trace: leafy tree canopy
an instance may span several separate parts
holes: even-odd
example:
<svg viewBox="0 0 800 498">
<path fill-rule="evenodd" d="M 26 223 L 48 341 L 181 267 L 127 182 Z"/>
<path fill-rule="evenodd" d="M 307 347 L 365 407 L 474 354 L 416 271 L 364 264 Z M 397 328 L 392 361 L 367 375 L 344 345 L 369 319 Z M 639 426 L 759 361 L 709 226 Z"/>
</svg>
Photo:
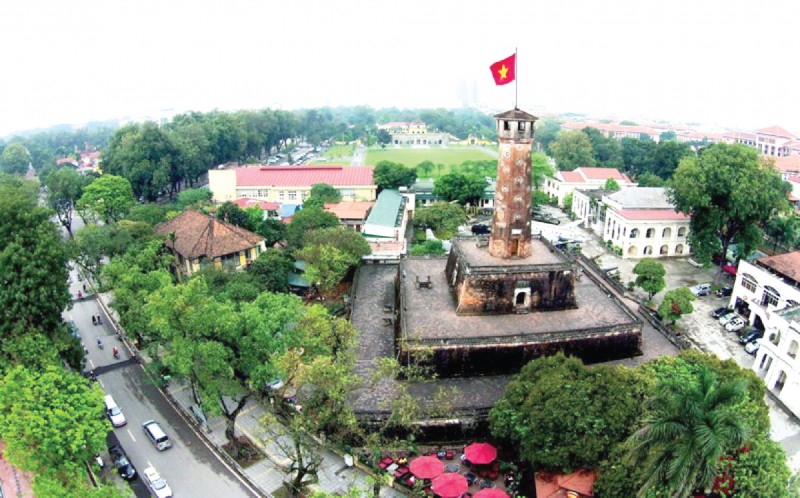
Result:
<svg viewBox="0 0 800 498">
<path fill-rule="evenodd" d="M 452 234 L 456 233 L 459 225 L 465 224 L 467 218 L 465 210 L 462 206 L 443 202 L 437 202 L 427 207 L 421 207 L 416 210 L 414 220 L 414 226 L 421 228 L 430 228 L 436 232 L 446 232 Z"/>
<path fill-rule="evenodd" d="M 339 220 L 333 213 L 327 212 L 317 206 L 312 206 L 302 209 L 294 214 L 287 228 L 286 235 L 286 239 L 290 247 L 295 248 L 301 248 L 305 243 L 306 234 L 314 229 L 339 227 Z"/>
<path fill-rule="evenodd" d="M 455 172 L 447 174 L 437 179 L 434 186 L 434 195 L 443 200 L 448 201 L 457 201 L 461 204 L 469 203 L 474 204 L 484 195 L 487 187 L 487 183 L 484 177 L 476 175 L 467 175 Z"/>
<path fill-rule="evenodd" d="M 580 130 L 564 131 L 562 130 L 556 139 L 550 145 L 549 151 L 556 161 L 559 170 L 564 171 L 571 171 L 579 167 L 590 166 L 594 166 L 594 155 L 591 142 L 586 134 Z"/>
<path fill-rule="evenodd" d="M 59 221 L 67 230 L 70 236 L 72 236 L 72 221 L 75 205 L 82 194 L 83 189 L 87 182 L 85 177 L 81 177 L 72 167 L 63 167 L 51 172 L 47 177 L 45 183 L 47 190 L 47 200 L 50 207 L 54 210 Z"/>
<path fill-rule="evenodd" d="M 202 206 L 211 201 L 212 195 L 211 191 L 206 188 L 193 188 L 191 189 L 183 189 L 178 195 L 178 204 L 184 208 L 197 208 Z"/>
<path fill-rule="evenodd" d="M 260 254 L 257 260 L 247 269 L 247 273 L 251 275 L 252 279 L 257 285 L 260 291 L 279 292 L 284 292 L 287 287 L 287 281 L 289 274 L 293 272 L 294 268 L 294 262 L 280 249 L 269 248 Z"/>
<path fill-rule="evenodd" d="M 691 302 L 695 299 L 695 295 L 687 288 L 683 287 L 668 291 L 664 297 L 661 304 L 658 309 L 659 314 L 663 317 L 670 320 L 674 324 L 682 315 L 691 313 L 693 309 Z"/>
<path fill-rule="evenodd" d="M 89 212 L 98 217 L 106 223 L 111 223 L 123 218 L 135 204 L 132 187 L 129 181 L 121 176 L 103 175 L 84 188 L 83 193 L 77 203 L 77 208 L 82 211 Z"/>
<path fill-rule="evenodd" d="M 662 263 L 652 258 L 644 258 L 637 263 L 632 272 L 637 276 L 635 284 L 647 292 L 650 300 L 656 294 L 665 288 L 666 284 L 664 277 L 666 272 Z"/>
<path fill-rule="evenodd" d="M 328 203 L 335 204 L 341 202 L 341 194 L 337 189 L 330 185 L 324 183 L 320 183 L 312 186 L 310 193 L 310 197 L 318 200 L 323 203 Z"/>
<path fill-rule="evenodd" d="M 621 187 L 620 187 L 618 182 L 614 179 L 612 178 L 608 178 L 605 183 L 603 188 L 604 190 L 615 191 L 619 191 Z"/>
<path fill-rule="evenodd" d="M 420 244 L 413 245 L 410 251 L 410 255 L 441 255 L 445 253 L 445 249 L 444 248 L 441 240 L 435 239 L 437 240 L 427 240 Z"/>
<path fill-rule="evenodd" d="M 30 161 L 30 156 L 27 150 L 23 144 L 19 142 L 12 142 L 5 147 L 0 155 L 0 171 L 9 174 L 23 175 L 27 172 Z"/>
<path fill-rule="evenodd" d="M 381 161 L 376 164 L 373 174 L 374 181 L 379 190 L 388 189 L 395 189 L 401 186 L 411 186 L 415 182 L 417 175 L 415 170 L 407 167 L 400 163 L 396 163 L 388 161 Z"/>
</svg>

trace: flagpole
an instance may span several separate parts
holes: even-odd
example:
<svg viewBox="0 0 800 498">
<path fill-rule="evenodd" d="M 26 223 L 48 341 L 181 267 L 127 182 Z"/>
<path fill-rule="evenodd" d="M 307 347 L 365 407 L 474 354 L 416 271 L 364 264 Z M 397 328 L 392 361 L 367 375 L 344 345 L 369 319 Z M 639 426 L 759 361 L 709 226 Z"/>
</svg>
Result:
<svg viewBox="0 0 800 498">
<path fill-rule="evenodd" d="M 515 109 L 518 109 L 518 64 L 517 47 L 515 47 Z"/>
</svg>

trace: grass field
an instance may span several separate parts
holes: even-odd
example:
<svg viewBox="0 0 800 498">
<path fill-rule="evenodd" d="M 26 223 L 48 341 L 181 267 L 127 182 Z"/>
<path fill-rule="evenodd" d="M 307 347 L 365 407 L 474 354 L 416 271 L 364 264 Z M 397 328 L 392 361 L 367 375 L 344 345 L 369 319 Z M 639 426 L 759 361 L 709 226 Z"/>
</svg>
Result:
<svg viewBox="0 0 800 498">
<path fill-rule="evenodd" d="M 436 147 L 427 149 L 407 148 L 389 148 L 385 149 L 375 148 L 368 149 L 366 156 L 365 164 L 374 165 L 381 161 L 388 161 L 403 164 L 408 167 L 415 167 L 420 163 L 427 160 L 438 166 L 426 176 L 437 177 L 450 172 L 466 161 L 478 161 L 483 160 L 496 161 L 496 157 L 482 149 L 472 148 L 440 148 Z"/>
</svg>

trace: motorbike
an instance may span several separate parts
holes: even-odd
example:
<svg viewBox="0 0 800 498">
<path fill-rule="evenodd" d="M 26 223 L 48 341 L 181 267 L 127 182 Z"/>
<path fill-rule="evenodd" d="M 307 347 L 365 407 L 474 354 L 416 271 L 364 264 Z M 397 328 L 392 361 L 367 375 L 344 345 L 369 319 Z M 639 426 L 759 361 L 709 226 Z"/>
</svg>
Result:
<svg viewBox="0 0 800 498">
<path fill-rule="evenodd" d="M 104 349 L 104 346 L 101 339 L 99 337 L 97 340 L 97 344 L 99 349 Z"/>
<path fill-rule="evenodd" d="M 97 325 L 102 325 L 102 322 L 101 315 L 97 315 Z"/>
<path fill-rule="evenodd" d="M 92 319 L 93 325 L 97 325 L 97 321 L 95 316 L 93 314 Z"/>
<path fill-rule="evenodd" d="M 113 355 L 115 359 L 120 359 L 120 353 L 118 349 L 118 348 L 115 347 L 113 351 Z"/>
</svg>

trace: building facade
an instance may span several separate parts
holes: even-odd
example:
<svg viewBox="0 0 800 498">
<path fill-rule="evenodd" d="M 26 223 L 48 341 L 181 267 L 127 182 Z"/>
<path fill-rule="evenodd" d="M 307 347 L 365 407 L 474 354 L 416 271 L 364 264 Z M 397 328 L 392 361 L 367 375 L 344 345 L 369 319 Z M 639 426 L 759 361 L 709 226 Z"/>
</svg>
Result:
<svg viewBox="0 0 800 498">
<path fill-rule="evenodd" d="M 740 261 L 730 304 L 739 314 L 746 318 L 751 326 L 765 331 L 752 368 L 764 380 L 766 388 L 796 415 L 800 416 L 800 361 L 796 358 L 800 344 L 800 252 L 793 252 L 750 261 Z"/>
<path fill-rule="evenodd" d="M 551 177 L 546 177 L 543 182 L 543 191 L 551 197 L 555 197 L 559 206 L 563 206 L 565 197 L 576 189 L 591 190 L 603 188 L 608 179 L 612 179 L 616 181 L 621 188 L 626 188 L 636 186 L 627 175 L 613 168 L 580 167 L 572 171 L 558 171 Z"/>
<path fill-rule="evenodd" d="M 249 198 L 282 204 L 301 204 L 309 197 L 312 186 L 321 183 L 333 186 L 341 195 L 343 201 L 375 201 L 377 188 L 373 180 L 373 168 L 368 166 L 255 166 L 226 169 L 213 169 L 208 172 L 209 188 L 213 195 L 213 200 L 219 203 L 240 198 Z"/>
</svg>

